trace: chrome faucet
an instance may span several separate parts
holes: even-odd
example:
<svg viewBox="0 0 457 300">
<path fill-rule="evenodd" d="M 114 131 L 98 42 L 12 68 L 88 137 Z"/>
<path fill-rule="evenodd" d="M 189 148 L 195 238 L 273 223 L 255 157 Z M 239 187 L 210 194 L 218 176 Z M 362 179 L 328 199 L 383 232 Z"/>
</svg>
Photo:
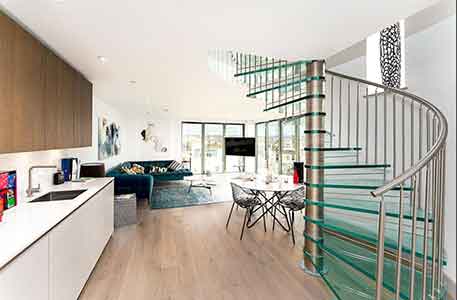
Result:
<svg viewBox="0 0 457 300">
<path fill-rule="evenodd" d="M 32 166 L 29 168 L 28 177 L 28 188 L 26 192 L 28 197 L 29 197 L 33 196 L 33 194 L 40 191 L 40 184 L 38 184 L 38 187 L 33 188 L 32 181 L 32 171 L 35 169 L 53 168 L 57 168 L 57 166 L 53 165 L 45 165 L 41 166 Z"/>
</svg>

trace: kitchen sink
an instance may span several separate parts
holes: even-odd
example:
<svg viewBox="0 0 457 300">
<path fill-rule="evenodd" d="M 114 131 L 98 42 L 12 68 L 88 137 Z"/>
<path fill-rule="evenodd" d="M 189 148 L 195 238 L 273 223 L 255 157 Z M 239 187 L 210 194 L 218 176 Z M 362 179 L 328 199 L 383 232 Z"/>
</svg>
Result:
<svg viewBox="0 0 457 300">
<path fill-rule="evenodd" d="M 86 191 L 88 190 L 69 190 L 67 191 L 58 191 L 50 192 L 38 198 L 31 201 L 29 202 L 39 202 L 56 201 L 71 200 L 75 198 Z"/>
</svg>

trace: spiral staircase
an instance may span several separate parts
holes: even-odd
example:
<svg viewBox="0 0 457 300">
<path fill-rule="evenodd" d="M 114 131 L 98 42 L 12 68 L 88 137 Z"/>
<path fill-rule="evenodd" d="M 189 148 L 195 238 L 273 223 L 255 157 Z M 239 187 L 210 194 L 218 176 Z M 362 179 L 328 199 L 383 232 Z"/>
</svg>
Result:
<svg viewBox="0 0 457 300">
<path fill-rule="evenodd" d="M 341 300 L 374 299 L 445 299 L 447 289 L 443 273 L 446 260 L 443 248 L 447 122 L 442 113 L 431 103 L 410 93 L 328 70 L 323 60 L 309 60 L 291 61 L 229 51 L 216 50 L 209 54 L 210 69 L 248 89 L 247 97 L 262 101 L 265 111 L 278 110 L 285 119 L 306 118 L 304 161 L 306 176 L 304 247 L 303 269 L 308 273 L 321 276 L 336 298 Z"/>
</svg>

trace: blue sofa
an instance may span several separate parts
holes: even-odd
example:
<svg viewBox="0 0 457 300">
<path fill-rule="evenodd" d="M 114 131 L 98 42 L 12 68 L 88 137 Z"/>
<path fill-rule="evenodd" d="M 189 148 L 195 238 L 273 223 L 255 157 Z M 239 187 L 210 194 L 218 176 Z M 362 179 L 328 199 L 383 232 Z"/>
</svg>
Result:
<svg viewBox="0 0 457 300">
<path fill-rule="evenodd" d="M 152 194 L 154 183 L 155 182 L 179 180 L 183 180 L 185 176 L 192 176 L 193 174 L 189 169 L 183 169 L 175 171 L 170 171 L 163 173 L 149 173 L 152 166 L 167 167 L 174 161 L 170 160 L 162 160 L 160 161 L 131 161 L 122 163 L 108 170 L 106 176 L 110 177 L 114 177 L 115 191 L 115 195 L 135 193 L 138 198 L 147 198 L 151 208 L 153 199 Z M 127 174 L 121 171 L 121 166 L 132 166 L 130 165 L 137 164 L 145 168 L 145 174 L 137 174 L 133 175 Z"/>
</svg>

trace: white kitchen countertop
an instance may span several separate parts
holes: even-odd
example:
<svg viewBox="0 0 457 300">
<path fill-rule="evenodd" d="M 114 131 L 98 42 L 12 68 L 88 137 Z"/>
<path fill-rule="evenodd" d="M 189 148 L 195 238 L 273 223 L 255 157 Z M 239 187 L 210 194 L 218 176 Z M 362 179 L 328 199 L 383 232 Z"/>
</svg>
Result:
<svg viewBox="0 0 457 300">
<path fill-rule="evenodd" d="M 113 181 L 113 178 L 96 178 L 88 182 L 69 182 L 55 186 L 48 190 L 35 194 L 32 198 L 28 198 L 16 207 L 4 212 L 3 220 L 0 224 L 0 270 L 8 264 L 12 260 L 38 240 L 64 219 L 95 195 L 99 191 Z M 52 191 L 80 190 L 87 189 L 86 191 L 74 199 L 70 200 L 41 202 L 30 203 L 30 201 Z"/>
</svg>

